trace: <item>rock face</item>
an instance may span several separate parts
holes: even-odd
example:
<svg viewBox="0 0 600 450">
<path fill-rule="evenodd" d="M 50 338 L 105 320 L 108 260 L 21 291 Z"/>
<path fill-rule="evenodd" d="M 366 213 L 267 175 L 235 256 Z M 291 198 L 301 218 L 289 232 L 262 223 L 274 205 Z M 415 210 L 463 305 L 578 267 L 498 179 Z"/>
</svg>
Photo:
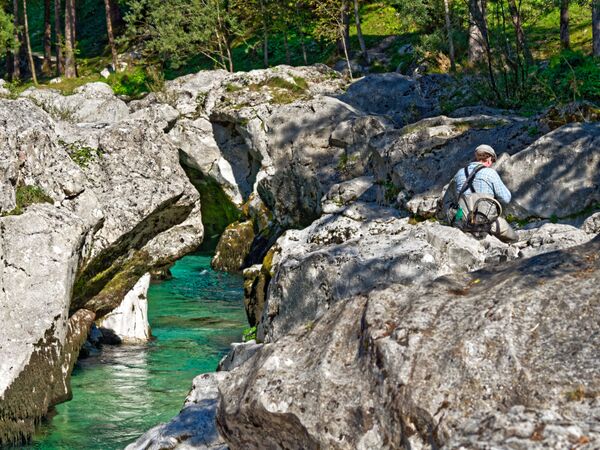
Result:
<svg viewBox="0 0 600 450">
<path fill-rule="evenodd" d="M 120 305 L 97 322 L 102 332 L 106 331 L 115 336 L 125 343 L 139 343 L 146 342 L 150 339 L 151 335 L 148 319 L 148 310 L 147 293 L 150 283 L 151 276 L 147 272 L 136 284 L 133 288 L 125 297 Z"/>
<path fill-rule="evenodd" d="M 509 263 L 498 269 L 449 276 L 419 285 L 394 285 L 364 293 L 333 305 L 312 326 L 298 326 L 275 344 L 264 346 L 245 364 L 230 373 L 230 379 L 218 384 L 223 397 L 219 418 L 220 429 L 232 448 L 289 448 L 301 441 L 305 448 L 437 448 L 448 443 L 450 448 L 459 448 L 461 437 L 486 433 L 490 424 L 485 422 L 483 430 L 469 422 L 476 412 L 483 415 L 516 407 L 529 412 L 532 424 L 549 423 L 552 419 L 540 419 L 548 408 L 559 408 L 577 433 L 541 427 L 516 432 L 524 442 L 543 442 L 550 448 L 559 448 L 566 440 L 584 437 L 594 446 L 600 444 L 600 431 L 589 422 L 597 408 L 594 392 L 598 391 L 599 306 L 600 237 L 587 245 Z"/>
<path fill-rule="evenodd" d="M 81 251 L 88 228 L 84 222 L 64 208 L 55 208 L 49 205 L 41 205 L 30 209 L 23 215 L 0 218 L 0 285 L 2 292 L 0 299 L 0 319 L 3 325 L 0 330 L 0 442 L 17 442 L 31 433 L 35 424 L 46 412 L 49 406 L 68 398 L 70 394 L 68 377 L 75 361 L 81 345 L 85 340 L 94 317 L 92 312 L 82 310 L 70 318 L 68 313 L 72 286 L 80 263 Z"/>
<path fill-rule="evenodd" d="M 545 218 L 553 216 L 564 217 L 579 213 L 589 206 L 600 202 L 600 154 L 596 151 L 600 146 L 600 123 L 568 124 L 544 136 L 522 151 L 502 161 L 499 170 L 516 200 L 511 203 L 511 211 L 522 217 L 531 216 Z"/>
<path fill-rule="evenodd" d="M 35 423 L 55 404 L 68 398 L 70 372 L 92 321 L 112 311 L 146 272 L 161 269 L 198 247 L 203 238 L 200 196 L 179 163 L 179 152 L 166 137 L 165 128 L 180 115 L 173 107 L 158 107 L 155 112 L 139 107 L 132 115 L 126 104 L 115 97 L 107 84 L 85 85 L 68 98 L 51 91 L 28 90 L 18 100 L 0 100 L 0 210 L 1 216 L 0 239 L 5 263 L 0 282 L 3 294 L 3 326 L 0 347 L 7 357 L 2 356 L 0 396 L 0 445 L 29 437 Z M 24 325 L 22 317 L 36 317 Z"/>
<path fill-rule="evenodd" d="M 408 219 L 401 219 L 394 209 L 384 210 L 372 204 L 354 203 L 340 214 L 326 215 L 302 231 L 288 231 L 278 242 L 279 249 L 278 266 L 271 284 L 259 329 L 259 337 L 269 342 L 277 340 L 298 326 L 310 326 L 337 302 L 385 286 L 397 284 L 404 285 L 419 284 L 454 271 L 475 270 L 488 262 L 511 259 L 517 256 L 516 250 L 492 238 L 481 242 L 455 229 L 428 222 L 411 225 Z"/>
<path fill-rule="evenodd" d="M 220 448 L 226 442 L 232 448 L 433 448 L 478 445 L 482 438 L 508 443 L 510 432 L 493 434 L 484 424 L 526 422 L 514 435 L 557 447 L 578 434 L 561 429 L 546 412 L 556 407 L 592 443 L 599 431 L 584 420 L 598 408 L 588 393 L 597 392 L 597 332 L 598 241 L 595 215 L 577 228 L 598 203 L 598 123 L 566 124 L 573 114 L 552 112 L 530 120 L 487 108 L 466 108 L 441 117 L 443 103 L 462 88 L 446 76 L 405 77 L 397 74 L 371 75 L 348 87 L 326 66 L 300 68 L 282 67 L 245 73 L 203 72 L 167 82 L 164 90 L 126 104 L 103 83 L 88 84 L 67 98 L 55 91 L 29 89 L 17 100 L 0 100 L 0 214 L 0 238 L 0 316 L 0 445 L 25 437 L 49 406 L 68 397 L 68 379 L 75 356 L 93 319 L 129 338 L 147 339 L 148 331 L 122 319 L 144 295 L 150 277 L 209 239 L 222 236 L 214 266 L 221 269 L 245 271 L 246 312 L 263 343 L 237 345 L 220 367 L 230 372 L 197 379 L 181 416 L 141 437 L 134 448 Z M 517 219 L 568 218 L 572 224 L 531 223 L 519 231 L 521 243 L 509 246 L 489 236 L 481 240 L 425 218 L 434 216 L 444 184 L 471 158 L 474 147 L 491 142 L 501 156 L 497 165 L 514 194 L 512 213 Z M 470 272 L 505 262 L 503 269 Z M 36 317 L 23 325 L 21 317 Z"/>
</svg>

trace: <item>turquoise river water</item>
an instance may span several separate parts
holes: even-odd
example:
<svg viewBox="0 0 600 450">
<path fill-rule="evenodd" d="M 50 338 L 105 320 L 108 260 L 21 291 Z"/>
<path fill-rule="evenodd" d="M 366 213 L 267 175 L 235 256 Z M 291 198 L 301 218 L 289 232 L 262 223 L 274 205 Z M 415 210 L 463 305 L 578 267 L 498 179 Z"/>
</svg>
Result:
<svg viewBox="0 0 600 450">
<path fill-rule="evenodd" d="M 78 361 L 72 376 L 73 400 L 56 406 L 56 413 L 50 422 L 41 426 L 31 445 L 26 449 L 95 450 L 122 449 L 156 424 L 167 421 L 178 413 L 196 375 L 215 370 L 218 362 L 232 342 L 241 340 L 242 329 L 246 326 L 241 277 L 215 272 L 210 267 L 210 255 L 190 255 L 177 262 L 171 270 L 173 278 L 151 286 L 149 293 L 149 320 L 155 340 L 144 346 L 104 346 L 102 354 Z"/>
</svg>

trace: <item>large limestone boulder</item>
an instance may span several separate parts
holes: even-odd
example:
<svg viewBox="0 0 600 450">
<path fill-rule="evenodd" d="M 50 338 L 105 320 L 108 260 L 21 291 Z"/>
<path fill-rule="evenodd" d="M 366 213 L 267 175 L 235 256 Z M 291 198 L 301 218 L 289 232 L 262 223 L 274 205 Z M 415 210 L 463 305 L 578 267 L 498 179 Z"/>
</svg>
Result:
<svg viewBox="0 0 600 450">
<path fill-rule="evenodd" d="M 439 114 L 441 100 L 444 94 L 450 97 L 450 91 L 458 88 L 457 83 L 451 77 L 443 75 L 431 75 L 420 77 L 411 77 L 395 73 L 370 74 L 349 86 L 347 90 L 340 98 L 345 102 L 367 113 L 377 115 L 385 115 L 391 118 L 400 126 L 417 121 L 421 118 Z"/>
<path fill-rule="evenodd" d="M 74 294 L 73 308 L 84 307 L 103 315 L 116 308 L 142 275 L 153 268 L 166 266 L 185 254 L 196 249 L 202 241 L 203 230 L 199 195 L 179 163 L 179 155 L 160 127 L 143 120 L 129 119 L 89 134 L 87 144 L 82 144 L 79 139 L 81 131 L 62 130 L 65 141 L 90 155 L 82 168 L 86 176 L 86 186 L 96 197 L 105 219 L 96 229 L 85 266 L 80 274 Z"/>
<path fill-rule="evenodd" d="M 383 286 L 420 284 L 450 272 L 474 270 L 487 263 L 515 258 L 518 249 L 501 243 L 492 237 L 479 241 L 457 229 L 430 222 L 412 225 L 408 218 L 400 218 L 397 211 L 359 202 L 348 206 L 343 212 L 324 216 L 305 229 L 287 231 L 277 242 L 278 251 L 274 261 L 277 267 L 269 286 L 268 295 L 259 327 L 259 338 L 269 342 L 276 341 L 298 326 L 308 326 L 325 314 L 335 303 Z"/>
<path fill-rule="evenodd" d="M 563 444 L 589 443 L 591 449 L 600 444 L 600 433 L 594 423 L 598 408 L 594 393 L 600 390 L 598 349 L 600 345 L 599 310 L 600 237 L 585 245 L 508 263 L 502 267 L 452 275 L 417 284 L 395 284 L 360 293 L 330 306 L 315 322 L 299 324 L 275 343 L 263 346 L 246 363 L 230 372 L 228 378 L 218 382 L 222 398 L 218 416 L 219 428 L 231 448 L 294 448 L 301 442 L 303 448 L 442 448 L 489 448 L 478 437 L 488 437 L 503 448 L 533 448 L 543 441 L 545 448 L 563 448 Z M 524 447 L 512 447 L 515 435 Z M 553 417 L 544 411 L 557 411 Z"/>
<path fill-rule="evenodd" d="M 509 211 L 522 218 L 531 217 L 549 218 L 553 216 L 562 217 L 580 213 L 587 207 L 600 202 L 600 154 L 597 150 L 600 146 L 600 122 L 592 123 L 576 123 L 565 125 L 540 138 L 524 150 L 505 159 L 498 166 L 499 172 L 514 195 Z"/>
<path fill-rule="evenodd" d="M 29 208 L 23 215 L 0 218 L 0 320 L 4 324 L 0 328 L 0 443 L 16 442 L 32 433 L 34 426 L 52 405 L 67 399 L 70 394 L 69 375 L 94 318 L 93 312 L 81 310 L 69 318 L 71 292 L 81 260 L 81 248 L 90 229 L 88 224 L 64 208 L 55 208 L 50 205 L 38 205 Z"/>
<path fill-rule="evenodd" d="M 498 155 L 516 153 L 534 141 L 535 137 L 528 131 L 536 123 L 522 118 L 503 115 L 494 116 L 484 115 L 476 115 L 458 118 L 442 116 L 426 119 L 407 126 L 400 130 L 385 132 L 374 138 L 369 143 L 372 153 L 372 166 L 375 177 L 382 185 L 380 199 L 388 202 L 395 200 L 395 195 L 401 194 L 401 206 L 406 206 L 406 202 L 413 198 L 418 198 L 420 203 L 432 203 L 429 198 L 437 200 L 445 184 L 449 182 L 458 170 L 473 160 L 474 149 L 481 144 L 492 144 Z M 435 211 L 435 207 L 428 207 L 418 204 L 411 207 L 412 211 L 425 215 Z"/>
<path fill-rule="evenodd" d="M 22 100 L 0 100 L 0 156 L 0 211 L 7 213 L 16 208 L 16 195 L 18 187 L 30 186 L 39 188 L 54 201 L 61 201 L 78 196 L 85 190 L 85 175 L 64 148 L 60 146 L 58 137 L 55 132 L 55 124 L 48 114 L 30 102 Z"/>
<path fill-rule="evenodd" d="M 128 117 L 129 109 L 125 102 L 116 97 L 108 84 L 101 82 L 89 83 L 74 90 L 72 95 L 64 96 L 59 91 L 52 89 L 42 89 L 30 88 L 22 93 L 20 97 L 29 98 L 55 118 L 55 119 L 73 123 L 93 123 L 108 124 L 117 122 Z"/>
</svg>

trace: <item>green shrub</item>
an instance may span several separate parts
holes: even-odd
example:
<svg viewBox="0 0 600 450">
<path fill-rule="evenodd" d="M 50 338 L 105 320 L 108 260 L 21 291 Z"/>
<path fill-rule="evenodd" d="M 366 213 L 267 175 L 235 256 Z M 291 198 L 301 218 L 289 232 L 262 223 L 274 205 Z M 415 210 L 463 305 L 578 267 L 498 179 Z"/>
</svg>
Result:
<svg viewBox="0 0 600 450">
<path fill-rule="evenodd" d="M 98 149 L 87 146 L 84 146 L 77 143 L 67 144 L 67 151 L 72 160 L 79 166 L 82 168 L 87 168 L 90 162 L 95 159 L 99 158 L 103 153 Z"/>
<path fill-rule="evenodd" d="M 252 326 L 254 327 L 246 328 L 243 332 L 243 342 L 247 342 L 251 340 L 256 340 L 257 328 L 256 326 Z"/>
<path fill-rule="evenodd" d="M 127 71 L 114 73 L 108 78 L 108 82 L 111 86 L 115 94 L 133 97 L 139 96 L 144 93 L 149 92 L 149 82 L 151 81 L 142 67 L 137 67 Z"/>
<path fill-rule="evenodd" d="M 584 99 L 597 102 L 600 101 L 600 58 L 587 56 L 580 52 L 576 52 L 567 50 L 552 58 L 548 67 L 540 73 L 540 78 L 551 89 L 558 100 L 568 101 Z"/>
</svg>

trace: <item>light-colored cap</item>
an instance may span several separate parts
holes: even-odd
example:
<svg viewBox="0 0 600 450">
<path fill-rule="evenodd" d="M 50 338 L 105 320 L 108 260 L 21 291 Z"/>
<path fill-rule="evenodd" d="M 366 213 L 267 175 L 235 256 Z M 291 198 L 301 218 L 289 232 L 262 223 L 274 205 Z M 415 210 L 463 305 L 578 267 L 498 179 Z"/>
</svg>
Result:
<svg viewBox="0 0 600 450">
<path fill-rule="evenodd" d="M 483 153 L 492 156 L 493 160 L 497 160 L 497 156 L 495 151 L 491 146 L 486 144 L 481 144 L 483 145 L 479 145 L 475 150 L 475 153 Z"/>
</svg>

